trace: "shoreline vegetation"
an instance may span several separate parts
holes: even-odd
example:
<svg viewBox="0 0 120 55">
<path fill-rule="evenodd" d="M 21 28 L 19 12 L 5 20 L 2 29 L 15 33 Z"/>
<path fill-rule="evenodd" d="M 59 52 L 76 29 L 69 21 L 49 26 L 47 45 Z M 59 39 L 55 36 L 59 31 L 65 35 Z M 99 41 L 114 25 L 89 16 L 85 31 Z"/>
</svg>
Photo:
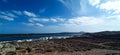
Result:
<svg viewBox="0 0 120 55">
<path fill-rule="evenodd" d="M 120 32 L 110 32 L 106 31 L 108 32 L 104 32 L 90 33 L 84 33 L 84 34 L 71 37 L 65 38 L 51 38 L 41 39 L 31 40 L 33 39 L 25 40 L 20 42 L 18 41 L 4 42 L 0 43 L 0 55 L 120 55 Z"/>
</svg>

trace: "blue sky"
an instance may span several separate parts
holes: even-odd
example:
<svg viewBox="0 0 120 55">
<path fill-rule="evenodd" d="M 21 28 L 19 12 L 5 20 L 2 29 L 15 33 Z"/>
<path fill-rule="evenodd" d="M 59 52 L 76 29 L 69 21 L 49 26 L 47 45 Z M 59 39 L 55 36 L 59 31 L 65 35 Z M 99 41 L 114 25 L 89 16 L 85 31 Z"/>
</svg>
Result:
<svg viewBox="0 0 120 55">
<path fill-rule="evenodd" d="M 0 0 L 0 34 L 15 33 L 48 33 L 53 32 L 51 33 L 58 32 L 78 32 L 82 31 L 89 32 L 108 31 L 119 31 L 120 29 L 120 4 L 119 6 L 120 0 Z"/>
</svg>

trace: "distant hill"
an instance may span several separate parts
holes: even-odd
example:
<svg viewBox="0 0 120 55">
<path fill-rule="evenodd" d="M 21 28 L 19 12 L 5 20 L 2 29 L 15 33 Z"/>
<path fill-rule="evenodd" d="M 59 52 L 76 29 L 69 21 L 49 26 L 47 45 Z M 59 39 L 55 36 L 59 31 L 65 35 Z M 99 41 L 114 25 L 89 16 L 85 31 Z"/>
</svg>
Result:
<svg viewBox="0 0 120 55">
<path fill-rule="evenodd" d="M 85 37 L 98 38 L 119 38 L 120 40 L 120 31 L 105 31 L 101 32 L 91 33 L 86 33 L 80 36 Z"/>
</svg>

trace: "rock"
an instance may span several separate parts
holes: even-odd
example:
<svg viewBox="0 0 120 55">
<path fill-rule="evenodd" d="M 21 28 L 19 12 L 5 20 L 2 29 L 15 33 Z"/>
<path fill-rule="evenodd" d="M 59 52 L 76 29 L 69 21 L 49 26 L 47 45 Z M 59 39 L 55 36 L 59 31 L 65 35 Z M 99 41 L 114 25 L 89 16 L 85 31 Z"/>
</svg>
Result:
<svg viewBox="0 0 120 55">
<path fill-rule="evenodd" d="M 13 45 L 9 43 L 4 43 L 0 44 L 1 49 L 0 50 L 0 54 L 2 55 L 6 55 L 8 53 L 6 52 L 11 52 L 12 50 L 12 52 L 16 51 L 16 47 Z"/>
</svg>

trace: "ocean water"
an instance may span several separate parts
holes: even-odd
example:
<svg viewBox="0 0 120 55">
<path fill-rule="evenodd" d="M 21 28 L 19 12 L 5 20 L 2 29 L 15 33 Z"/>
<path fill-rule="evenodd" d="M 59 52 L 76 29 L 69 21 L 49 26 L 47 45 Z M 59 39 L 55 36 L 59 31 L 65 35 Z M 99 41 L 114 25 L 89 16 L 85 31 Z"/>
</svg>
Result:
<svg viewBox="0 0 120 55">
<path fill-rule="evenodd" d="M 76 33 L 78 34 L 54 34 L 42 35 L 35 35 L 23 36 L 16 36 L 8 37 L 10 36 L 4 37 L 0 37 L 0 42 L 8 41 L 12 41 L 17 40 L 15 41 L 19 40 L 22 40 L 33 39 L 31 40 L 36 39 L 46 39 L 59 38 L 66 38 L 71 37 L 75 35 L 81 35 L 81 33 Z"/>
</svg>

